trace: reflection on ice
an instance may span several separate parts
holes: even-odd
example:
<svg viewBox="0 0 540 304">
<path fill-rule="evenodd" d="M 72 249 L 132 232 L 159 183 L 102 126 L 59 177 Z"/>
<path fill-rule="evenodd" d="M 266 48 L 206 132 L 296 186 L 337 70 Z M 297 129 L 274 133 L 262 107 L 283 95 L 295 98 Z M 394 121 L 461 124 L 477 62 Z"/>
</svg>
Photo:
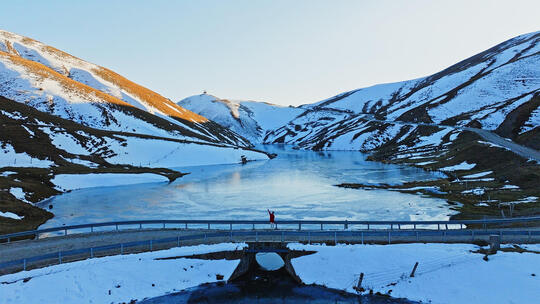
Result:
<svg viewBox="0 0 540 304">
<path fill-rule="evenodd" d="M 384 190 L 363 190 L 339 188 L 332 185 L 344 182 L 371 184 L 396 184 L 414 180 L 433 179 L 435 175 L 420 169 L 365 161 L 365 155 L 358 152 L 324 152 L 300 151 L 274 146 L 260 147 L 280 155 L 274 160 L 251 162 L 245 165 L 236 164 L 177 168 L 183 172 L 192 172 L 171 184 L 165 183 L 82 189 L 61 195 L 45 203 L 52 204 L 55 217 L 41 227 L 46 227 L 104 221 L 146 219 L 266 219 L 266 208 L 276 210 L 276 219 L 397 220 L 416 220 L 447 219 L 452 212 L 444 200 Z"/>
</svg>

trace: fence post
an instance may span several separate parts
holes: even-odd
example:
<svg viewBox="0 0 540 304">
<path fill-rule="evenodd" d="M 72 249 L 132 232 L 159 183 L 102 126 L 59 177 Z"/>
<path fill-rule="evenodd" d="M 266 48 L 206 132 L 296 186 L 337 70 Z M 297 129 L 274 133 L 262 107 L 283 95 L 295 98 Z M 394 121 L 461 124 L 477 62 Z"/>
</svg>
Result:
<svg viewBox="0 0 540 304">
<path fill-rule="evenodd" d="M 391 244 L 391 233 L 392 232 L 388 231 L 388 243 Z"/>
<path fill-rule="evenodd" d="M 205 242 L 207 239 L 207 234 L 205 232 L 204 237 Z"/>
<path fill-rule="evenodd" d="M 281 235 L 281 241 L 283 244 L 284 238 L 284 233 L 282 230 Z"/>
<path fill-rule="evenodd" d="M 122 249 L 124 249 L 123 244 L 120 244 L 120 251 L 122 256 L 124 254 L 124 250 Z"/>
<path fill-rule="evenodd" d="M 311 242 L 311 235 L 309 231 L 308 233 L 308 244 L 312 243 Z"/>
<path fill-rule="evenodd" d="M 206 224 L 208 225 L 208 230 L 210 230 L 210 226 L 211 228 L 210 223 Z"/>
<path fill-rule="evenodd" d="M 65 235 L 66 237 L 68 233 L 67 234 L 67 229 L 64 229 Z"/>
<path fill-rule="evenodd" d="M 257 243 L 258 241 L 258 231 L 255 231 L 256 241 Z"/>
<path fill-rule="evenodd" d="M 180 236 L 177 236 L 177 247 L 180 247 Z"/>
<path fill-rule="evenodd" d="M 231 243 L 232 241 L 232 230 L 230 230 L 230 235 L 229 233 L 230 238 L 229 239 Z"/>
<path fill-rule="evenodd" d="M 337 245 L 337 233 L 335 230 L 334 235 L 334 244 Z"/>
<path fill-rule="evenodd" d="M 154 250 L 153 249 L 153 244 L 152 240 L 149 241 L 150 247 L 150 251 Z"/>
<path fill-rule="evenodd" d="M 116 226 L 116 231 L 118 231 L 118 224 L 114 225 Z"/>
<path fill-rule="evenodd" d="M 299 221 L 298 226 L 298 230 L 301 231 L 301 224 Z"/>
<path fill-rule="evenodd" d="M 166 223 L 163 223 L 163 227 L 161 228 L 165 229 L 165 227 Z"/>
<path fill-rule="evenodd" d="M 364 232 L 361 232 L 361 244 L 364 245 Z"/>
<path fill-rule="evenodd" d="M 232 223 L 230 223 L 230 229 L 232 232 Z"/>
<path fill-rule="evenodd" d="M 323 230 L 323 224 L 321 222 L 320 226 L 320 230 Z"/>
<path fill-rule="evenodd" d="M 417 230 L 416 232 L 416 240 L 418 243 L 419 239 L 419 234 Z"/>
<path fill-rule="evenodd" d="M 419 263 L 417 262 L 416 262 L 410 275 L 410 277 L 414 277 L 415 273 L 416 270 Z"/>
<path fill-rule="evenodd" d="M 58 253 L 58 256 L 59 264 L 63 263 L 62 262 L 62 258 L 60 250 Z"/>
<path fill-rule="evenodd" d="M 359 293 L 365 290 L 361 287 L 361 285 L 363 280 L 364 274 L 365 273 L 361 273 L 359 277 L 359 279 L 356 287 L 355 285 L 353 288 L 354 289 Z"/>
<path fill-rule="evenodd" d="M 471 233 L 471 242 L 474 242 L 474 230 L 472 230 Z"/>
<path fill-rule="evenodd" d="M 531 232 L 529 229 L 528 234 L 528 241 L 530 244 L 531 240 Z"/>
<path fill-rule="evenodd" d="M 91 231 L 93 234 L 93 226 L 90 226 Z"/>
<path fill-rule="evenodd" d="M 142 229 L 142 223 L 139 224 L 139 229 Z"/>
<path fill-rule="evenodd" d="M 26 259 L 23 259 L 23 270 L 26 271 L 26 267 L 27 263 Z"/>
<path fill-rule="evenodd" d="M 93 258 L 94 258 L 93 248 L 90 248 L 90 257 Z"/>
</svg>

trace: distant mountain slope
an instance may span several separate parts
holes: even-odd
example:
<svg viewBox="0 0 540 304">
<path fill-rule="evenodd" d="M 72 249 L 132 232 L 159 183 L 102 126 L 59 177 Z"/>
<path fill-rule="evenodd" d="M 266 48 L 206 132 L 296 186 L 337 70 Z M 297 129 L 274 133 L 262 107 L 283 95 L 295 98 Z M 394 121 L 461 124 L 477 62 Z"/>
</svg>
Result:
<svg viewBox="0 0 540 304">
<path fill-rule="evenodd" d="M 168 99 L 121 76 L 105 68 L 87 62 L 42 43 L 26 37 L 0 30 L 0 95 L 31 106 L 37 109 L 95 128 L 177 138 L 190 139 L 206 142 L 220 143 L 245 146 L 250 145 L 247 141 L 232 132 L 209 120 L 177 105 Z"/>
<path fill-rule="evenodd" d="M 314 104 L 302 106 L 306 112 L 282 127 L 270 132 L 264 141 L 268 143 L 281 142 L 312 149 L 341 149 L 370 151 L 391 142 L 419 141 L 419 135 L 415 134 L 418 123 L 457 127 L 469 126 L 490 130 L 530 147 L 540 149 L 540 31 L 516 37 L 461 62 L 431 76 L 397 83 L 383 84 L 344 93 Z"/>
<path fill-rule="evenodd" d="M 262 102 L 248 101 L 236 101 L 218 98 L 214 96 L 206 94 L 202 94 L 186 98 L 178 102 L 179 105 L 214 121 L 222 126 L 230 129 L 255 143 L 261 142 L 267 131 L 280 127 L 305 111 L 301 109 L 292 107 L 285 107 Z"/>
<path fill-rule="evenodd" d="M 74 177 L 85 178 L 85 174 L 104 174 L 102 173 L 160 175 L 171 181 L 184 174 L 167 168 L 187 166 L 233 163 L 239 163 L 243 154 L 250 160 L 268 159 L 267 155 L 246 148 L 242 149 L 221 144 L 215 144 L 126 132 L 103 130 L 88 127 L 35 109 L 22 103 L 13 101 L 0 96 L 0 168 L 0 234 L 12 231 L 33 229 L 53 215 L 31 204 L 65 191 L 62 186 L 56 184 L 55 177 L 60 176 L 67 180 Z M 4 217 L 10 213 L 14 218 Z M 117 179 L 123 179 L 122 175 L 118 175 Z"/>
</svg>

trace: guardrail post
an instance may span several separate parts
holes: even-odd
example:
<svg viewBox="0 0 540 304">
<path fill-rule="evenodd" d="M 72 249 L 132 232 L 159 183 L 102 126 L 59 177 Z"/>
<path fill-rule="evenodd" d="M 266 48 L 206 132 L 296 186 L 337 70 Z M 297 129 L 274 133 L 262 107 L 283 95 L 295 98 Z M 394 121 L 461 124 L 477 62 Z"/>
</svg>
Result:
<svg viewBox="0 0 540 304">
<path fill-rule="evenodd" d="M 166 223 L 163 223 L 163 227 L 161 228 L 165 229 Z"/>
<path fill-rule="evenodd" d="M 388 243 L 391 244 L 391 233 L 392 232 L 388 231 Z"/>
<path fill-rule="evenodd" d="M 39 240 L 39 232 L 36 232 L 35 237 L 36 235 L 36 240 Z"/>
<path fill-rule="evenodd" d="M 180 247 L 180 236 L 177 236 L 177 247 Z"/>
<path fill-rule="evenodd" d="M 464 224 L 460 223 L 460 229 L 463 229 L 463 225 Z"/>
<path fill-rule="evenodd" d="M 252 224 L 252 230 L 255 230 L 255 224 Z"/>
<path fill-rule="evenodd" d="M 207 228 L 209 231 L 211 226 L 209 222 L 207 225 L 208 226 Z"/>
<path fill-rule="evenodd" d="M 348 228 L 348 221 L 346 220 L 345 219 L 344 230 L 347 230 Z"/>
<path fill-rule="evenodd" d="M 364 245 L 364 232 L 361 232 L 361 244 Z"/>
<path fill-rule="evenodd" d="M 417 230 L 416 233 L 416 241 L 419 241 L 419 234 Z"/>
<path fill-rule="evenodd" d="M 153 244 L 152 240 L 149 241 L 150 247 L 150 251 L 154 250 L 153 249 Z"/>
<path fill-rule="evenodd" d="M 139 229 L 142 229 L 142 223 L 139 224 Z"/>
<path fill-rule="evenodd" d="M 284 238 L 284 233 L 282 230 L 281 235 L 281 241 L 283 244 Z"/>
<path fill-rule="evenodd" d="M 255 231 L 256 241 L 257 243 L 258 241 L 258 231 Z"/>
<path fill-rule="evenodd" d="M 118 231 L 118 224 L 116 224 L 115 227 L 116 227 L 116 231 Z"/>
<path fill-rule="evenodd" d="M 400 224 L 398 224 L 398 230 L 402 229 L 401 228 Z"/>
<path fill-rule="evenodd" d="M 188 223 L 186 221 L 185 226 L 186 231 L 188 228 Z"/>
<path fill-rule="evenodd" d="M 311 234 L 308 230 L 308 244 L 312 243 L 311 242 Z"/>
<path fill-rule="evenodd" d="M 440 224 L 437 224 L 438 229 L 436 230 L 440 230 Z"/>
<path fill-rule="evenodd" d="M 392 231 L 393 229 L 393 224 L 390 224 L 390 227 Z"/>
<path fill-rule="evenodd" d="M 531 240 L 531 232 L 529 229 L 528 234 L 528 241 L 530 244 Z"/>
<path fill-rule="evenodd" d="M 90 257 L 93 258 L 94 258 L 93 248 L 90 248 Z"/>
<path fill-rule="evenodd" d="M 232 231 L 232 223 L 230 223 L 230 231 Z"/>
<path fill-rule="evenodd" d="M 336 246 L 337 244 L 337 233 L 335 230 L 334 235 L 334 242 Z"/>
<path fill-rule="evenodd" d="M 320 226 L 320 230 L 323 230 L 323 224 L 321 222 Z"/>
<path fill-rule="evenodd" d="M 68 233 L 67 234 L 67 229 L 64 229 L 65 235 L 66 237 Z"/>
<path fill-rule="evenodd" d="M 93 226 L 90 226 L 90 229 L 93 234 Z"/>
<path fill-rule="evenodd" d="M 413 224 L 413 230 L 416 230 L 416 224 Z"/>
<path fill-rule="evenodd" d="M 471 233 L 471 242 L 474 242 L 474 230 L 472 230 Z"/>
<path fill-rule="evenodd" d="M 232 241 L 232 230 L 230 230 L 230 235 L 229 233 L 230 239 L 229 237 L 231 243 Z"/>
<path fill-rule="evenodd" d="M 447 231 L 448 229 L 448 224 L 445 224 L 445 227 Z"/>
<path fill-rule="evenodd" d="M 10 237 L 7 238 L 7 243 L 10 243 Z"/>
<path fill-rule="evenodd" d="M 204 237 L 205 242 L 207 239 L 207 234 L 205 232 Z"/>
<path fill-rule="evenodd" d="M 123 244 L 120 244 L 120 254 L 123 255 L 124 253 L 124 248 Z"/>
<path fill-rule="evenodd" d="M 26 267 L 27 263 L 26 259 L 23 259 L 23 271 L 26 271 Z"/>
<path fill-rule="evenodd" d="M 62 258 L 60 250 L 58 253 L 58 259 L 60 265 L 62 262 Z"/>
<path fill-rule="evenodd" d="M 370 228 L 370 224 L 368 222 L 367 226 L 367 230 L 371 229 Z"/>
<path fill-rule="evenodd" d="M 298 230 L 301 231 L 301 224 L 299 221 L 298 226 Z"/>
</svg>

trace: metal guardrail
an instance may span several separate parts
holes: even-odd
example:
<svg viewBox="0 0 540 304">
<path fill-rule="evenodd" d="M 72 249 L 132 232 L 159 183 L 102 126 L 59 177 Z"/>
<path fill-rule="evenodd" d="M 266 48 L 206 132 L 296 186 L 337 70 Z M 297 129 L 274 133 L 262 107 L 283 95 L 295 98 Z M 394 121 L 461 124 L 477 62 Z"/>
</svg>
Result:
<svg viewBox="0 0 540 304">
<path fill-rule="evenodd" d="M 10 269 L 26 270 L 31 263 L 47 262 L 44 266 L 63 263 L 68 258 L 79 257 L 74 260 L 80 260 L 88 258 L 93 258 L 100 253 L 106 253 L 115 250 L 119 251 L 113 254 L 124 254 L 128 248 L 145 246 L 142 251 L 152 251 L 157 244 L 174 243 L 172 247 L 180 247 L 183 242 L 191 240 L 203 240 L 208 243 L 210 238 L 228 238 L 229 242 L 244 241 L 249 237 L 254 237 L 256 241 L 267 236 L 277 236 L 281 242 L 304 241 L 308 243 L 312 241 L 320 241 L 320 237 L 328 237 L 327 241 L 332 241 L 336 244 L 347 236 L 346 242 L 356 237 L 360 244 L 364 244 L 364 237 L 377 236 L 381 237 L 391 245 L 393 237 L 414 237 L 419 242 L 421 237 L 441 237 L 440 242 L 451 236 L 470 236 L 472 243 L 477 237 L 496 234 L 500 236 L 518 236 L 527 237 L 530 242 L 532 236 L 540 236 L 540 230 L 464 230 L 420 230 L 416 231 L 406 230 L 337 231 L 260 231 L 246 230 L 206 233 L 157 239 L 155 240 L 135 241 L 64 251 L 14 260 L 0 263 L 0 272 Z"/>
<path fill-rule="evenodd" d="M 228 225 L 229 230 L 233 230 L 233 225 L 250 225 L 254 231 L 257 225 L 268 225 L 269 221 L 259 220 L 137 220 L 135 221 L 120 221 L 97 223 L 74 225 L 19 232 L 10 234 L 0 235 L 0 241 L 4 240 L 11 241 L 11 239 L 19 237 L 32 236 L 39 238 L 40 234 L 63 231 L 66 236 L 70 230 L 89 228 L 90 233 L 94 232 L 94 228 L 103 227 L 114 227 L 117 231 L 122 226 L 134 226 L 138 225 L 140 230 L 145 225 L 162 225 L 162 228 L 166 228 L 166 225 L 183 225 L 186 230 L 191 225 L 204 225 L 210 230 L 214 224 L 213 229 L 220 230 L 215 225 Z M 401 226 L 412 226 L 414 230 L 418 226 L 437 225 L 439 231 L 442 224 L 446 230 L 449 225 L 458 225 L 462 228 L 467 225 L 481 224 L 485 230 L 489 224 L 502 224 L 519 223 L 540 222 L 540 216 L 535 217 L 496 219 L 466 220 L 434 221 L 359 221 L 337 220 L 288 220 L 276 221 L 276 225 L 294 225 L 298 227 L 298 230 L 302 230 L 302 225 L 320 225 L 320 230 L 323 230 L 324 225 L 343 226 L 345 230 L 352 226 L 365 225 L 368 231 L 373 226 L 387 226 L 391 231 L 396 227 L 401 230 Z"/>
</svg>

